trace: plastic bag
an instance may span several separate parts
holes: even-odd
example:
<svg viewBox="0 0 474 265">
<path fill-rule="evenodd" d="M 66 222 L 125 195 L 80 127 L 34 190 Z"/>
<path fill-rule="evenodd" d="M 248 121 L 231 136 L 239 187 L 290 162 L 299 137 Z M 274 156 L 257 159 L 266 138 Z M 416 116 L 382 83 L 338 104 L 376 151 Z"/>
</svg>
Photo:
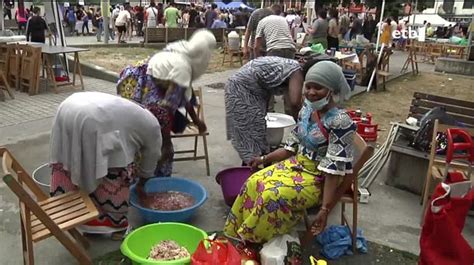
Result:
<svg viewBox="0 0 474 265">
<path fill-rule="evenodd" d="M 317 242 L 322 246 L 321 250 L 321 254 L 325 257 L 329 259 L 336 259 L 344 255 L 353 255 L 351 250 L 352 244 L 350 229 L 346 226 L 331 226 L 316 237 Z M 367 253 L 367 243 L 366 239 L 362 235 L 362 231 L 358 228 L 357 230 L 356 249 L 361 253 Z"/>
<path fill-rule="evenodd" d="M 241 265 L 241 258 L 239 253 L 233 245 L 227 240 L 211 240 L 205 239 L 200 242 L 196 250 L 191 258 L 191 265 Z M 205 242 L 209 242 L 210 247 L 206 249 Z"/>
<path fill-rule="evenodd" d="M 288 252 L 288 247 L 287 242 L 295 242 L 300 245 L 300 241 L 295 231 L 292 233 L 278 236 L 265 243 L 263 247 L 260 252 L 261 262 L 262 265 L 285 265 L 285 258 Z"/>
<path fill-rule="evenodd" d="M 316 53 L 325 54 L 326 49 L 324 47 L 321 43 L 319 43 L 311 45 L 311 50 Z"/>
</svg>

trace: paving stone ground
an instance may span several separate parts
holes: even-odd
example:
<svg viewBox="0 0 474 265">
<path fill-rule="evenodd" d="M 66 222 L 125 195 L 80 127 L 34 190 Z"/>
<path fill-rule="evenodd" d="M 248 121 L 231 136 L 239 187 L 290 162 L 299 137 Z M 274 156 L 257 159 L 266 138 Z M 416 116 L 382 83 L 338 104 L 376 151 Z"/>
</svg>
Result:
<svg viewBox="0 0 474 265">
<path fill-rule="evenodd" d="M 13 92 L 16 98 L 12 100 L 7 97 L 6 101 L 0 103 L 0 128 L 6 127 L 53 117 L 59 104 L 66 98 L 73 93 L 83 91 L 79 89 L 63 89 L 60 93 L 56 94 L 50 90 L 44 91 L 38 95 L 30 96 L 26 93 L 22 93 L 17 91 Z M 88 77 L 84 77 L 85 91 L 95 91 L 113 94 L 116 94 L 116 88 L 114 83 Z M 206 74 L 196 81 L 195 86 L 201 86 L 217 82 L 223 82 L 236 70 L 232 70 L 228 71 L 211 74 Z"/>
</svg>

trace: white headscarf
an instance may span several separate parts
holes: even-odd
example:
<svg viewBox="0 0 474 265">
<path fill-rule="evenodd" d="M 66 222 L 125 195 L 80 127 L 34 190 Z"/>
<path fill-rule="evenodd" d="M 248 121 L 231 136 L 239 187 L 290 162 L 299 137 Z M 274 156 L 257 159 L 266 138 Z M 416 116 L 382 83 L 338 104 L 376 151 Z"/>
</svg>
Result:
<svg viewBox="0 0 474 265">
<path fill-rule="evenodd" d="M 51 133 L 50 164 L 61 163 L 64 169 L 69 171 L 72 183 L 78 186 L 87 193 L 92 193 L 100 182 L 102 177 L 106 176 L 109 168 L 124 168 L 134 161 L 136 153 L 140 151 L 142 159 L 137 166 L 137 177 L 152 177 L 157 163 L 161 155 L 161 130 L 157 119 L 152 113 L 129 100 L 113 95 L 97 92 L 80 92 L 70 96 L 61 103 L 55 116 Z"/>
<path fill-rule="evenodd" d="M 211 56 L 216 45 L 216 40 L 213 34 L 207 30 L 199 30 L 194 33 L 189 41 L 184 40 L 171 43 L 162 51 L 157 53 L 149 60 L 147 74 L 151 74 L 155 78 L 163 80 L 170 80 L 181 86 L 188 88 L 186 91 L 186 98 L 189 100 L 191 96 L 191 92 L 192 82 L 204 74 L 208 66 Z"/>
</svg>

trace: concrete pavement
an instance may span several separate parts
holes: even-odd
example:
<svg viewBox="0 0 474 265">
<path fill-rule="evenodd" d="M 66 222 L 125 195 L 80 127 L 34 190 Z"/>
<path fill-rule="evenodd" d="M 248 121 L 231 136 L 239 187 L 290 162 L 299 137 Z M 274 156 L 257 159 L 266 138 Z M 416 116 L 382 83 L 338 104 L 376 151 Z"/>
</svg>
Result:
<svg viewBox="0 0 474 265">
<path fill-rule="evenodd" d="M 32 97 L 22 93 L 16 93 L 17 99 L 0 102 L 0 146 L 6 145 L 30 173 L 37 167 L 48 161 L 49 153 L 49 132 L 52 118 L 59 103 L 74 91 L 69 91 L 58 94 L 48 92 Z M 215 182 L 214 177 L 217 172 L 228 167 L 240 165 L 240 160 L 225 136 L 224 90 L 204 87 L 203 91 L 206 122 L 210 131 L 208 142 L 211 165 L 211 176 L 205 176 L 204 161 L 174 163 L 174 176 L 184 176 L 201 182 L 209 192 L 209 199 L 193 219 L 191 223 L 209 231 L 221 230 L 228 209 L 223 202 L 219 186 Z M 359 225 L 367 239 L 384 245 L 418 254 L 419 250 L 418 238 L 420 233 L 419 220 L 421 209 L 419 203 L 419 196 L 385 185 L 383 171 L 371 188 L 372 195 L 369 204 L 359 204 Z M 0 180 L 0 254 L 2 264 L 21 264 L 21 246 L 19 224 L 19 213 L 17 200 L 10 190 Z M 71 264 L 72 257 L 55 239 L 49 239 L 35 246 L 35 257 L 38 264 Z M 91 257 L 96 257 L 119 247 L 119 242 L 104 238 L 92 237 Z M 115 93 L 115 84 L 91 78 L 85 78 L 86 90 Z M 224 72 L 204 75 L 196 84 L 203 85 L 219 82 L 225 82 L 233 70 Z M 469 241 L 474 245 L 474 223 L 471 218 L 466 223 L 465 233 Z M 330 224 L 337 224 L 340 220 L 338 207 L 331 213 Z M 177 151 L 192 143 L 191 141 L 174 141 Z M 282 104 L 278 101 L 277 110 L 281 110 Z"/>
</svg>

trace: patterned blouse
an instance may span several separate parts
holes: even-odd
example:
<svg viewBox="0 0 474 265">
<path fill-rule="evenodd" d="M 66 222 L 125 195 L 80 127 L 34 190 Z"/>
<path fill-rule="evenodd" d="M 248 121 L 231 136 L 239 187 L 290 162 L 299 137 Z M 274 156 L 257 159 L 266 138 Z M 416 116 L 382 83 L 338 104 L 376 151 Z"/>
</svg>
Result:
<svg viewBox="0 0 474 265">
<path fill-rule="evenodd" d="M 336 175 L 344 175 L 352 173 L 353 149 L 353 138 L 356 127 L 347 113 L 343 110 L 335 107 L 329 110 L 321 120 L 319 124 L 311 120 L 312 110 L 305 105 L 299 113 L 299 120 L 296 127 L 292 130 L 286 142 L 285 149 L 304 156 L 312 161 L 319 162 L 317 169 L 326 173 Z"/>
</svg>

